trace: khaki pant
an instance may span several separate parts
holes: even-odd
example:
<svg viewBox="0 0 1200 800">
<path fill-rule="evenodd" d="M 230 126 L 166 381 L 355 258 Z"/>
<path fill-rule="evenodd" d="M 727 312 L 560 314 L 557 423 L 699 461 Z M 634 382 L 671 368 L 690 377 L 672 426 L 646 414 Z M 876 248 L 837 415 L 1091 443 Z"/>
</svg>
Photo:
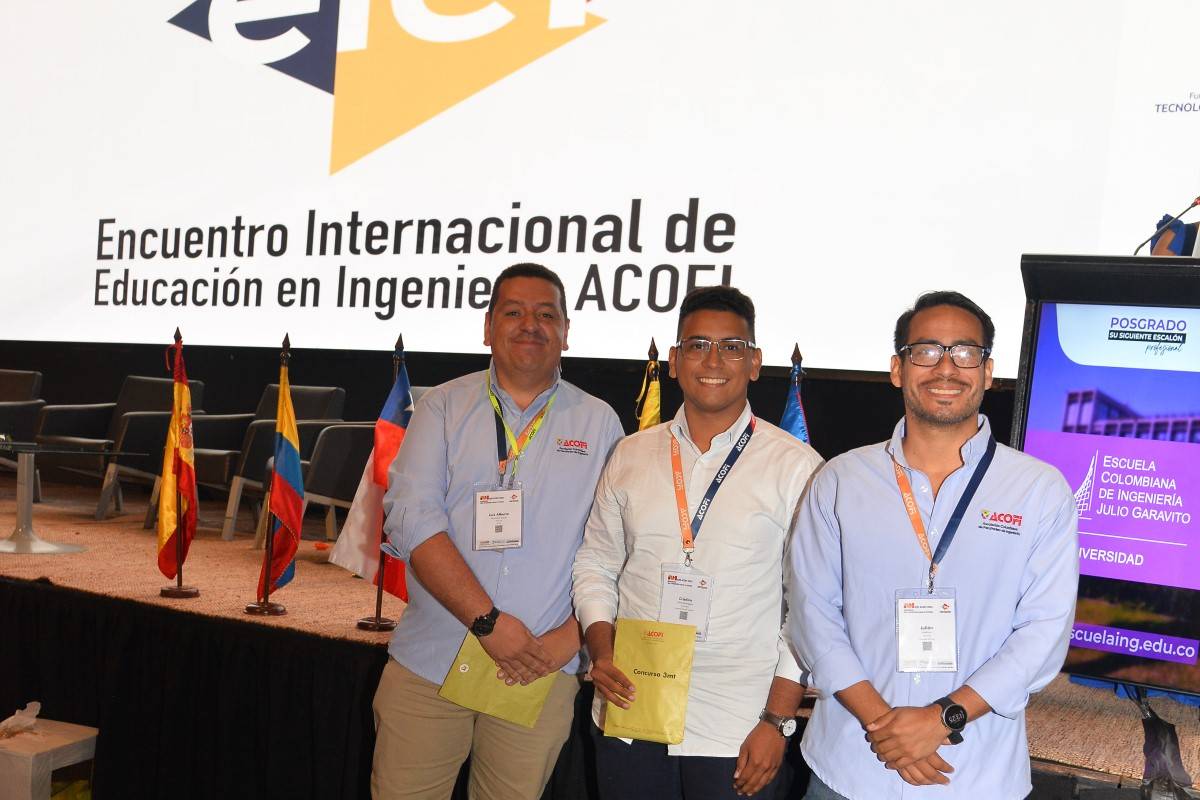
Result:
<svg viewBox="0 0 1200 800">
<path fill-rule="evenodd" d="M 372 701 L 377 735 L 371 777 L 371 795 L 374 800 L 446 800 L 451 794 L 460 768 L 469 753 L 472 757 L 468 796 L 474 800 L 539 800 L 571 728 L 579 679 L 565 674 L 557 677 L 534 729 L 530 729 L 458 706 L 438 696 L 438 685 L 424 679 L 389 658 Z"/>
</svg>

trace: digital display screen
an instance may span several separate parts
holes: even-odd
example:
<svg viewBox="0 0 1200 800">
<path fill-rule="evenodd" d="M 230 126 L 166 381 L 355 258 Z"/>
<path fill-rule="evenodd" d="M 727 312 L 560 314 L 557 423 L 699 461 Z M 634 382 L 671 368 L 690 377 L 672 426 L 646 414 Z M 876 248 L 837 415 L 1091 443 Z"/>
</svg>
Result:
<svg viewBox="0 0 1200 800">
<path fill-rule="evenodd" d="M 1064 669 L 1069 672 L 1200 694 L 1200 524 L 1200 408 L 1200 309 L 1045 303 L 1040 306 L 1023 450 L 1058 467 L 1074 490 L 1079 517 L 1080 588 L 1071 646 Z"/>
</svg>

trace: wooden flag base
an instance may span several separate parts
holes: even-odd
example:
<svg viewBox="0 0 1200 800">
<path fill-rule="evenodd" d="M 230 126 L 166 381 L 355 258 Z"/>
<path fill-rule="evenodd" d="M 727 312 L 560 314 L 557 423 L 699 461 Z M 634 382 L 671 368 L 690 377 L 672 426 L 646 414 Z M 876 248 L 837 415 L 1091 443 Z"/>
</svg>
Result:
<svg viewBox="0 0 1200 800">
<path fill-rule="evenodd" d="M 164 587 L 160 591 L 160 596 L 168 598 L 179 599 L 189 599 L 198 597 L 200 593 L 198 588 L 189 586 L 182 586 L 173 585 Z"/>
<path fill-rule="evenodd" d="M 282 604 L 271 602 L 257 602 L 245 605 L 245 613 L 260 616 L 281 616 L 287 613 L 286 609 Z"/>
<path fill-rule="evenodd" d="M 395 629 L 398 621 L 382 617 L 372 616 L 359 619 L 356 626 L 360 629 L 370 631 L 391 631 Z"/>
</svg>

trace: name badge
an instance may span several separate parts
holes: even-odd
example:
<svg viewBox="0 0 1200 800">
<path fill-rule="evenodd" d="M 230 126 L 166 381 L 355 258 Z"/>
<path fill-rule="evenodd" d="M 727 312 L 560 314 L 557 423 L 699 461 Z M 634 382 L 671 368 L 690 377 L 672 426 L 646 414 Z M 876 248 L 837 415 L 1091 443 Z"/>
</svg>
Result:
<svg viewBox="0 0 1200 800">
<path fill-rule="evenodd" d="M 683 564 L 662 564 L 661 569 L 661 594 L 658 621 L 695 626 L 695 641 L 706 641 L 711 602 L 714 586 L 713 578 Z"/>
<path fill-rule="evenodd" d="M 511 488 L 476 484 L 474 495 L 474 551 L 501 550 L 522 547 L 522 524 L 523 490 L 520 483 L 515 483 Z"/>
<path fill-rule="evenodd" d="M 925 589 L 907 589 L 896 591 L 896 629 L 899 672 L 957 672 L 956 607 L 954 589 L 935 589 L 932 593 Z"/>
</svg>

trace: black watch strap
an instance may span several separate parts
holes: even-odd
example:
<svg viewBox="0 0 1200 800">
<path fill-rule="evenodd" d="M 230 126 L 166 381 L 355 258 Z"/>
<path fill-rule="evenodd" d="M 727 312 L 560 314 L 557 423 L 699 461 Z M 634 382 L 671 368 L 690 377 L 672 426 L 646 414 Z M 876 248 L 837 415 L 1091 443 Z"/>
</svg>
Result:
<svg viewBox="0 0 1200 800">
<path fill-rule="evenodd" d="M 469 631 L 477 637 L 483 637 L 489 635 L 493 630 L 500 612 L 495 606 L 489 612 L 476 618 L 472 623 Z"/>
<path fill-rule="evenodd" d="M 941 697 L 934 702 L 940 707 L 942 723 L 951 731 L 950 739 L 952 744 L 956 744 L 962 741 L 961 732 L 965 727 L 968 720 L 966 709 L 949 697 Z M 956 736 L 959 741 L 954 741 Z"/>
</svg>

